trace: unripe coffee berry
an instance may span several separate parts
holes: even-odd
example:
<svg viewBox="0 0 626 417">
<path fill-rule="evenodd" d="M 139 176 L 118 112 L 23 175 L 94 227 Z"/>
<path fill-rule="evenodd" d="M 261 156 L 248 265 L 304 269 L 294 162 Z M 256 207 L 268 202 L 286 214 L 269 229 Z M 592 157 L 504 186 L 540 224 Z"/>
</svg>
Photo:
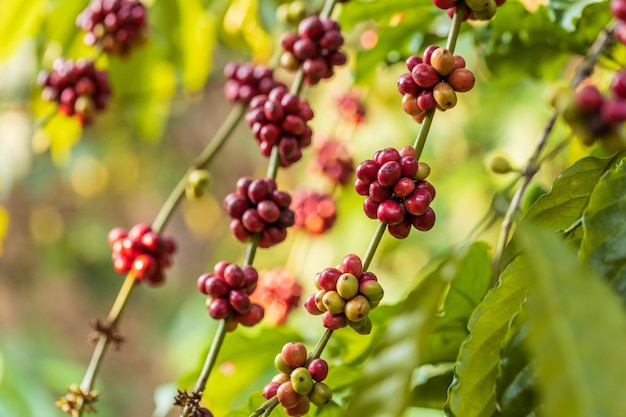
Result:
<svg viewBox="0 0 626 417">
<path fill-rule="evenodd" d="M 319 315 L 323 313 L 323 311 L 318 308 L 316 302 L 316 294 L 310 294 L 305 301 L 304 306 L 308 313 L 314 315 Z"/>
<path fill-rule="evenodd" d="M 450 109 L 454 107 L 457 103 L 457 98 L 455 90 L 448 83 L 444 82 L 440 82 L 433 87 L 433 93 L 435 100 L 439 106 L 443 109 Z"/>
<path fill-rule="evenodd" d="M 326 306 L 324 305 L 323 298 L 326 293 L 326 290 L 320 290 L 314 294 L 314 301 L 316 306 L 318 310 L 322 312 L 326 312 L 327 310 Z"/>
<path fill-rule="evenodd" d="M 446 48 L 437 48 L 432 54 L 430 60 L 430 64 L 440 75 L 445 76 L 449 74 L 453 70 L 455 66 L 455 60 L 453 54 Z"/>
<path fill-rule="evenodd" d="M 298 367 L 291 372 L 290 378 L 294 391 L 300 394 L 305 395 L 312 391 L 313 385 L 313 380 L 311 375 L 307 368 L 302 367 Z"/>
<path fill-rule="evenodd" d="M 283 346 L 281 354 L 283 362 L 287 365 L 293 367 L 300 367 L 304 365 L 306 361 L 307 356 L 306 347 L 302 343 L 294 342 L 289 342 Z"/>
<path fill-rule="evenodd" d="M 366 297 L 369 300 L 371 308 L 375 308 L 383 298 L 384 294 L 383 288 L 377 281 L 371 280 L 362 280 L 359 285 L 359 293 Z"/>
<path fill-rule="evenodd" d="M 372 329 L 372 322 L 370 318 L 369 317 L 365 317 L 365 318 L 357 322 L 348 321 L 348 325 L 355 330 L 358 334 L 365 335 L 370 334 Z"/>
<path fill-rule="evenodd" d="M 361 295 L 357 295 L 345 303 L 345 308 L 344 310 L 346 318 L 350 321 L 357 322 L 361 320 L 366 317 L 369 313 L 371 308 L 369 300 L 365 296 Z"/>
<path fill-rule="evenodd" d="M 209 186 L 211 179 L 210 174 L 207 170 L 201 169 L 195 169 L 188 175 L 187 182 L 185 189 L 185 193 L 188 199 L 192 199 L 201 197 Z"/>
<path fill-rule="evenodd" d="M 289 375 L 292 372 L 293 368 L 285 363 L 282 356 L 282 353 L 278 353 L 280 354 L 277 354 L 274 360 L 274 365 L 281 373 Z"/>
<path fill-rule="evenodd" d="M 463 68 L 456 68 L 448 75 L 447 80 L 448 84 L 457 92 L 466 92 L 472 89 L 475 83 L 475 78 L 473 74 L 470 70 Z"/>
<path fill-rule="evenodd" d="M 300 398 L 296 405 L 290 408 L 283 407 L 286 414 L 291 417 L 300 417 L 305 415 L 309 412 L 310 408 L 310 401 L 306 395 L 300 395 Z"/>
<path fill-rule="evenodd" d="M 346 301 L 339 295 L 337 291 L 327 291 L 323 297 L 323 303 L 327 310 L 329 312 L 333 314 L 341 314 L 344 310 L 344 306 L 346 305 Z"/>
<path fill-rule="evenodd" d="M 343 273 L 339 278 L 337 282 L 337 293 L 345 300 L 349 300 L 357 295 L 359 286 L 358 280 L 353 274 L 349 273 Z"/>
<path fill-rule="evenodd" d="M 318 407 L 322 407 L 328 404 L 332 397 L 332 391 L 329 386 L 322 382 L 316 382 L 308 396 L 309 400 Z"/>
<path fill-rule="evenodd" d="M 300 395 L 294 390 L 291 380 L 281 384 L 277 390 L 276 394 L 281 405 L 286 408 L 291 408 L 296 406 L 300 400 Z"/>
</svg>

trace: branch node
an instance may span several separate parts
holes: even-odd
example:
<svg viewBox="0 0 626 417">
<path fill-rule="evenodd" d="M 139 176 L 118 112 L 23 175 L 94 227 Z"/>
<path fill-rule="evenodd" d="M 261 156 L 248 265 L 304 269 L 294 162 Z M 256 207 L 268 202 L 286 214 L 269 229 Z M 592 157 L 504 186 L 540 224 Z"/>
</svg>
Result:
<svg viewBox="0 0 626 417">
<path fill-rule="evenodd" d="M 83 410 L 87 412 L 96 413 L 96 410 L 92 403 L 96 402 L 99 395 L 99 392 L 95 390 L 84 392 L 77 384 L 73 384 L 67 387 L 68 394 L 58 399 L 54 404 L 65 413 L 66 413 L 74 417 L 79 417 Z"/>
<path fill-rule="evenodd" d="M 108 338 L 113 345 L 116 350 L 119 350 L 120 346 L 125 340 L 121 334 L 116 326 L 107 322 L 102 322 L 98 319 L 90 321 L 90 327 L 96 330 L 88 335 L 88 342 L 93 345 L 103 336 Z"/>
<path fill-rule="evenodd" d="M 174 405 L 183 408 L 183 411 L 187 411 L 187 414 L 183 414 L 191 417 L 203 417 L 203 411 L 201 408 L 200 403 L 202 396 L 202 392 L 197 392 L 193 391 L 189 393 L 185 390 L 177 390 L 177 394 L 174 399 Z"/>
</svg>

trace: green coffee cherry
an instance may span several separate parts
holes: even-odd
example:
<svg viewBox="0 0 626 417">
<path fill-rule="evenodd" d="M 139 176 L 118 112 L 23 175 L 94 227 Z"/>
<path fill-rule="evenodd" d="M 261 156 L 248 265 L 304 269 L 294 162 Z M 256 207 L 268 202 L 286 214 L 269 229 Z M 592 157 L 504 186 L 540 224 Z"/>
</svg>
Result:
<svg viewBox="0 0 626 417">
<path fill-rule="evenodd" d="M 365 296 L 369 300 L 371 308 L 375 308 L 380 302 L 384 296 L 384 292 L 382 287 L 377 281 L 371 280 L 367 280 L 361 282 L 359 286 L 359 293 Z"/>
<path fill-rule="evenodd" d="M 291 374 L 290 378 L 294 391 L 300 394 L 305 395 L 311 392 L 313 385 L 313 380 L 310 373 L 305 367 L 300 367 L 293 370 Z"/>
<path fill-rule="evenodd" d="M 369 313 L 371 308 L 369 300 L 365 296 L 361 295 L 358 295 L 353 298 L 345 303 L 344 312 L 347 320 L 357 322 L 361 320 L 366 317 Z"/>
<path fill-rule="evenodd" d="M 480 10 L 473 10 L 473 15 L 475 20 L 489 20 L 494 17 L 497 11 L 497 5 L 495 0 L 489 0 L 484 8 Z"/>
<path fill-rule="evenodd" d="M 509 160 L 504 156 L 498 155 L 491 159 L 490 164 L 490 168 L 494 173 L 501 174 L 511 173 L 514 169 L 511 164 Z"/>
<path fill-rule="evenodd" d="M 348 321 L 348 325 L 352 328 L 358 333 L 362 335 L 366 335 L 371 333 L 372 327 L 372 322 L 370 318 L 369 317 L 365 317 L 365 318 L 357 322 Z"/>
<path fill-rule="evenodd" d="M 315 295 L 315 303 L 318 309 L 322 312 L 326 312 L 328 310 L 327 309 L 323 302 L 323 298 L 327 291 L 323 290 L 319 290 Z"/>
<path fill-rule="evenodd" d="M 312 403 L 318 407 L 322 407 L 328 404 L 332 397 L 332 391 L 329 386 L 322 382 L 318 382 L 313 385 L 312 391 L 308 395 L 309 399 Z"/>
<path fill-rule="evenodd" d="M 198 198 L 202 196 L 206 189 L 210 185 L 211 179 L 210 173 L 206 170 L 202 169 L 195 169 L 189 173 L 187 179 L 187 183 L 185 189 L 185 193 L 188 199 L 193 199 Z"/>
<path fill-rule="evenodd" d="M 420 161 L 418 163 L 418 170 L 414 178 L 418 180 L 423 180 L 427 178 L 430 175 L 431 171 L 430 167 L 427 163 Z"/>
<path fill-rule="evenodd" d="M 276 355 L 274 362 L 275 367 L 282 373 L 285 374 L 289 375 L 292 371 L 293 368 L 286 364 L 285 363 L 282 358 L 282 353 L 280 353 Z"/>
<path fill-rule="evenodd" d="M 285 382 L 290 380 L 290 375 L 282 372 L 273 377 L 271 381 L 272 382 L 277 382 L 281 384 Z M 281 360 L 282 362 L 282 357 Z"/>
<path fill-rule="evenodd" d="M 358 293 L 359 283 L 358 279 L 354 275 L 350 273 L 343 273 L 339 278 L 336 286 L 337 292 L 344 300 L 348 300 L 354 297 Z"/>
<path fill-rule="evenodd" d="M 337 291 L 327 291 L 323 297 L 323 303 L 327 311 L 333 314 L 338 314 L 343 313 L 346 302 L 338 293 Z"/>
</svg>

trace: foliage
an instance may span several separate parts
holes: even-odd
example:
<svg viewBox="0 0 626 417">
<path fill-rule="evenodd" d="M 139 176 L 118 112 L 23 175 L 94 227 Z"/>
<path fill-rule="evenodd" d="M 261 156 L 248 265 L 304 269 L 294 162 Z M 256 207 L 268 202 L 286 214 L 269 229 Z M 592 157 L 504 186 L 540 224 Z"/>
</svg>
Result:
<svg viewBox="0 0 626 417">
<path fill-rule="evenodd" d="M 529 160 L 551 114 L 540 95 L 554 80 L 567 80 L 612 19 L 608 2 L 591 0 L 535 2 L 509 0 L 489 22 L 462 23 L 457 48 L 476 75 L 476 89 L 459 100 L 458 108 L 437 114 L 422 156 L 434 169 L 430 179 L 437 187 L 437 225 L 427 234 L 413 234 L 401 241 L 382 234 L 378 250 L 368 260 L 386 291 L 382 305 L 371 312 L 372 334 L 362 336 L 348 328 L 335 330 L 321 355 L 331 366 L 326 382 L 334 390 L 331 404 L 308 413 L 317 416 L 559 416 L 625 416 L 620 380 L 626 369 L 623 351 L 626 323 L 626 229 L 626 161 L 622 154 L 579 145 L 559 118 L 546 145 L 551 150 Z M 150 218 L 221 123 L 229 106 L 221 97 L 223 64 L 233 59 L 267 63 L 278 60 L 278 37 L 294 26 L 276 18 L 276 8 L 290 2 L 273 0 L 188 0 L 146 1 L 150 15 L 149 41 L 126 58 L 112 57 L 85 46 L 73 20 L 89 2 L 39 1 L 4 1 L 0 7 L 0 75 L 8 81 L 0 86 L 0 128 L 7 136 L 0 139 L 0 256 L 8 267 L 0 273 L 0 324 L 8 330 L 0 345 L 0 415 L 54 415 L 52 403 L 69 381 L 80 381 L 87 355 L 83 342 L 87 317 L 104 314 L 120 285 L 112 279 L 105 231 L 121 223 L 134 224 Z M 96 405 L 101 415 L 147 414 L 152 408 L 153 391 L 158 403 L 154 416 L 175 415 L 170 406 L 177 387 L 191 391 L 216 332 L 195 289 L 195 277 L 223 258 L 235 262 L 249 258 L 229 235 L 221 201 L 240 176 L 263 176 L 267 167 L 245 129 L 235 129 L 231 139 L 207 165 L 214 182 L 207 196 L 183 202 L 170 227 L 181 243 L 169 282 L 160 290 L 137 289 L 120 325 L 128 342 L 108 359 L 96 388 L 103 393 Z M 357 163 L 381 148 L 409 145 L 419 128 L 402 112 L 395 84 L 405 59 L 432 44 L 444 45 L 452 21 L 429 1 L 354 0 L 337 6 L 336 12 L 346 40 L 350 66 L 306 93 L 317 116 L 312 122 L 316 137 L 341 137 Z M 201 402 L 218 416 L 248 416 L 265 403 L 260 390 L 277 372 L 272 361 L 285 343 L 297 340 L 313 348 L 322 333 L 321 321 L 298 308 L 283 326 L 267 324 L 226 334 Z M 291 230 L 283 246 L 257 251 L 257 269 L 283 266 L 293 271 L 303 288 L 303 299 L 313 291 L 313 276 L 348 253 L 367 252 L 374 226 L 362 213 L 362 199 L 349 187 L 335 186 L 338 224 L 326 235 L 310 237 L 302 230 Z M 90 127 L 64 116 L 40 98 L 35 75 L 59 57 L 89 57 L 109 73 L 114 93 L 110 109 Z M 303 185 L 326 192 L 331 188 L 308 167 L 316 150 L 310 149 L 300 165 L 278 173 L 279 188 L 291 191 Z M 612 43 L 594 63 L 597 72 L 585 82 L 608 86 L 611 72 L 626 63 L 626 46 Z M 364 124 L 349 124 L 337 114 L 337 95 L 358 90 L 368 106 Z M 484 156 L 496 147 L 511 155 L 513 171 L 501 178 L 484 171 Z M 550 190 L 516 207 L 513 195 L 524 181 L 534 179 L 529 188 Z M 510 207 L 515 228 L 510 237 L 503 218 Z M 303 2 L 308 12 L 320 9 L 322 1 Z M 286 415 L 279 405 L 271 414 Z"/>
</svg>

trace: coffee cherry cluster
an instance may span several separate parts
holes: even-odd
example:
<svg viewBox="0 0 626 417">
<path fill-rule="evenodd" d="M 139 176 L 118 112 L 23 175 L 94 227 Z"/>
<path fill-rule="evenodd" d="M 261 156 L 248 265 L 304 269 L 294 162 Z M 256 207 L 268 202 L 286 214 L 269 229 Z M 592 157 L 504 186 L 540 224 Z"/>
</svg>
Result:
<svg viewBox="0 0 626 417">
<path fill-rule="evenodd" d="M 100 45 L 104 51 L 115 55 L 124 56 L 128 54 L 134 46 L 142 45 L 146 38 L 146 8 L 139 0 L 93 0 L 86 9 L 78 15 L 76 22 L 81 29 L 87 32 L 84 37 L 84 41 L 88 46 Z"/>
<path fill-rule="evenodd" d="M 82 124 L 90 124 L 96 112 L 105 108 L 108 102 L 111 91 L 107 72 L 96 69 L 93 61 L 81 59 L 75 60 L 57 58 L 53 64 L 52 71 L 41 71 L 38 77 L 38 84 L 43 87 L 42 96 L 43 100 L 56 102 L 60 112 L 68 116 L 76 116 Z"/>
<path fill-rule="evenodd" d="M 313 235 L 317 235 L 322 234 L 327 231 L 334 225 L 337 215 L 335 202 L 331 195 L 316 192 L 309 190 L 300 190 L 295 193 L 291 207 L 295 214 L 295 227 L 304 229 Z"/>
<path fill-rule="evenodd" d="M 398 78 L 398 91 L 403 95 L 402 104 L 404 111 L 413 117 L 416 121 L 421 123 L 427 112 L 437 108 L 443 111 L 454 107 L 457 103 L 457 92 L 467 92 L 473 88 L 475 81 L 473 73 L 465 67 L 465 61 L 460 55 L 454 55 L 446 48 L 430 45 L 424 52 L 422 57 L 412 56 L 406 60 L 406 66 L 409 71 Z"/>
<path fill-rule="evenodd" d="M 366 111 L 365 107 L 358 94 L 350 92 L 338 98 L 337 102 L 342 119 L 356 124 L 360 124 L 364 122 Z"/>
<path fill-rule="evenodd" d="M 252 130 L 253 135 L 260 147 L 261 154 L 267 157 L 271 156 L 272 148 L 277 145 L 281 167 L 286 167 L 302 158 L 302 149 L 307 147 L 311 144 L 312 130 L 307 124 L 313 117 L 313 112 L 307 100 L 288 92 L 286 87 L 281 85 L 272 89 L 267 95 L 263 94 L 255 96 L 250 102 L 249 111 L 245 117 Z"/>
<path fill-rule="evenodd" d="M 366 197 L 363 206 L 365 214 L 372 219 L 376 219 L 388 225 L 387 229 L 391 235 L 399 239 L 406 238 L 409 234 L 412 226 L 421 231 L 429 231 L 435 224 L 435 214 L 430 204 L 435 197 L 435 189 L 430 183 L 424 180 L 430 174 L 430 167 L 422 162 L 417 162 L 415 149 L 410 146 L 406 146 L 399 151 L 393 148 L 387 148 L 375 153 L 373 159 L 364 161 L 357 167 L 356 172 L 357 179 L 354 186 L 357 193 Z"/>
<path fill-rule="evenodd" d="M 280 372 L 263 388 L 263 396 L 267 399 L 277 397 L 285 412 L 289 416 L 302 416 L 308 413 L 311 403 L 318 407 L 322 407 L 328 404 L 332 397 L 332 389 L 323 382 L 328 373 L 328 365 L 326 361 L 320 358 L 308 360 L 306 348 L 302 343 L 291 342 L 284 345 L 281 352 L 275 358 L 275 366 Z"/>
<path fill-rule="evenodd" d="M 334 331 L 349 324 L 358 334 L 369 334 L 373 325 L 368 315 L 371 309 L 375 308 L 383 298 L 384 292 L 375 275 L 370 272 L 364 272 L 360 258 L 356 255 L 350 254 L 343 258 L 339 268 L 329 267 L 320 272 L 315 279 L 315 285 L 318 291 L 307 298 L 305 302 L 305 308 L 310 314 L 317 315 L 323 314 L 323 326 Z"/>
<path fill-rule="evenodd" d="M 610 85 L 611 95 L 605 96 L 593 85 L 586 85 L 575 92 L 568 89 L 561 92 L 561 96 L 556 98 L 554 104 L 562 113 L 563 117 L 568 123 L 574 133 L 584 145 L 590 146 L 597 140 L 601 141 L 603 146 L 612 151 L 618 151 L 624 149 L 626 138 L 623 124 L 626 120 L 626 71 L 617 71 Z"/>
<path fill-rule="evenodd" d="M 249 296 L 256 290 L 258 278 L 257 271 L 251 266 L 242 267 L 225 261 L 220 261 L 214 265 L 213 273 L 202 274 L 197 280 L 197 287 L 200 292 L 208 296 L 206 304 L 210 316 L 217 320 L 230 318 L 230 331 L 234 330 L 238 322 L 247 327 L 256 325 L 264 317 L 264 308 L 258 304 L 252 303 Z"/>
<path fill-rule="evenodd" d="M 480 20 L 484 21 L 489 20 L 495 16 L 498 7 L 505 3 L 506 0 L 462 0 L 465 5 L 462 18 L 463 21 L 470 20 Z M 456 7 L 459 0 L 432 0 L 435 6 L 441 9 L 447 10 L 447 14 L 451 19 L 456 11 Z"/>
<path fill-rule="evenodd" d="M 286 228 L 294 225 L 294 212 L 288 208 L 292 200 L 289 194 L 276 189 L 276 182 L 270 178 L 266 178 L 253 180 L 247 177 L 243 177 L 237 180 L 236 191 L 227 195 L 223 202 L 224 209 L 231 218 L 230 229 L 231 233 L 241 242 L 249 242 L 253 234 L 260 234 L 259 247 L 267 248 L 282 242 L 286 237 Z"/>
<path fill-rule="evenodd" d="M 335 184 L 344 185 L 349 183 L 354 172 L 354 162 L 352 156 L 346 147 L 344 143 L 333 139 L 329 139 L 321 141 L 318 147 L 314 159 L 311 164 L 312 170 L 323 173 L 327 177 Z"/>
<path fill-rule="evenodd" d="M 171 265 L 171 258 L 176 249 L 176 245 L 172 239 L 152 231 L 151 225 L 141 223 L 134 226 L 128 231 L 120 227 L 112 229 L 108 235 L 108 241 L 112 249 L 112 260 L 115 271 L 120 274 L 132 271 L 137 281 L 143 281 L 150 285 L 156 285 L 162 282 L 165 277 L 163 269 Z"/>
<path fill-rule="evenodd" d="M 344 41 L 339 24 L 331 19 L 322 19 L 317 15 L 312 15 L 302 20 L 298 26 L 298 33 L 289 32 L 283 36 L 281 44 L 284 51 L 281 57 L 281 65 L 288 70 L 296 70 L 301 66 L 304 73 L 304 82 L 309 85 L 316 85 L 321 79 L 330 78 L 334 75 L 333 67 L 346 64 L 347 59 L 346 54 L 339 50 Z"/>
<path fill-rule="evenodd" d="M 259 277 L 256 291 L 250 297 L 251 301 L 258 303 L 264 308 L 266 321 L 276 325 L 280 325 L 284 324 L 288 316 L 289 312 L 298 306 L 300 302 L 302 291 L 302 286 L 295 279 L 294 275 L 286 269 L 282 268 L 276 268 L 271 270 L 263 270 L 259 272 Z"/>
<path fill-rule="evenodd" d="M 235 62 L 229 62 L 224 69 L 224 75 L 226 78 L 224 89 L 225 97 L 232 102 L 247 104 L 256 96 L 260 94 L 268 94 L 274 88 L 278 86 L 286 86 L 273 78 L 273 70 L 262 65 L 256 65 L 249 63 L 239 64 Z"/>
<path fill-rule="evenodd" d="M 622 44 L 626 44 L 626 0 L 610 0 L 610 8 L 613 15 L 617 21 L 614 31 L 615 38 Z"/>
</svg>

